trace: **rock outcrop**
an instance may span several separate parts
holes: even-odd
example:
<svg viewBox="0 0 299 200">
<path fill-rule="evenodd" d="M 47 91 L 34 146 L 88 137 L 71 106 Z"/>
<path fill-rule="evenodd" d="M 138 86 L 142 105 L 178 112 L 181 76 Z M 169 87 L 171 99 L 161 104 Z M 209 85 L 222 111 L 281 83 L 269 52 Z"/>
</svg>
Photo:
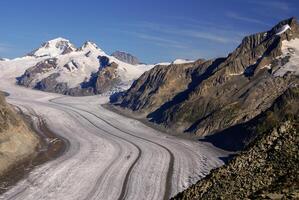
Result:
<svg viewBox="0 0 299 200">
<path fill-rule="evenodd" d="M 249 123 L 240 125 L 239 129 L 254 133 L 250 138 L 251 141 L 247 144 L 245 150 L 224 166 L 214 170 L 206 177 L 191 187 L 175 196 L 173 199 L 254 199 L 299 199 L 299 146 L 299 89 L 298 85 L 287 90 L 277 99 L 270 109 L 260 115 Z"/>
<path fill-rule="evenodd" d="M 234 125 L 249 121 L 271 106 L 275 99 L 288 89 L 291 84 L 298 83 L 299 70 L 297 60 L 299 53 L 299 48 L 298 44 L 299 36 L 299 26 L 295 18 L 291 18 L 281 22 L 268 31 L 245 37 L 237 49 L 230 54 L 225 58 L 219 58 L 214 60 L 200 61 L 178 65 L 174 64 L 167 66 L 157 66 L 144 74 L 135 82 L 128 91 L 121 94 L 113 101 L 114 105 L 135 111 L 155 123 L 176 131 L 193 133 L 199 136 L 206 136 L 220 131 Z M 276 73 L 283 69 L 283 73 Z M 285 29 L 286 25 L 290 27 Z"/>
<path fill-rule="evenodd" d="M 39 62 L 34 66 L 26 70 L 24 74 L 20 77 L 18 78 L 18 82 L 16 82 L 20 85 L 23 85 L 27 87 L 32 87 L 36 85 L 38 80 L 37 78 L 36 80 L 36 76 L 40 74 L 44 74 L 49 72 L 57 68 L 57 59 L 53 59 L 52 58 Z"/>
<path fill-rule="evenodd" d="M 112 88 L 116 86 L 121 81 L 117 73 L 118 64 L 114 62 L 110 62 L 109 58 L 105 56 L 99 56 L 98 58 L 100 62 L 100 67 L 98 71 L 92 75 L 90 79 L 82 84 L 81 87 L 92 91 L 92 93 L 99 94 L 107 92 L 112 90 Z"/>
</svg>

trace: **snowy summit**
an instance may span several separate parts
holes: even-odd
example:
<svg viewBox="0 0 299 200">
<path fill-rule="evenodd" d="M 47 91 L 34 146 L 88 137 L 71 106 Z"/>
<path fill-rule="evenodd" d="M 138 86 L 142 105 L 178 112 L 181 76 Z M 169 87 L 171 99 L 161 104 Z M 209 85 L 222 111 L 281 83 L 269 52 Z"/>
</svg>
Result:
<svg viewBox="0 0 299 200">
<path fill-rule="evenodd" d="M 68 53 L 76 50 L 75 46 L 68 40 L 60 37 L 49 41 L 45 43 L 39 48 L 36 50 L 30 53 L 29 56 L 42 57 L 47 56 L 54 57 L 60 55 L 66 54 Z"/>
</svg>

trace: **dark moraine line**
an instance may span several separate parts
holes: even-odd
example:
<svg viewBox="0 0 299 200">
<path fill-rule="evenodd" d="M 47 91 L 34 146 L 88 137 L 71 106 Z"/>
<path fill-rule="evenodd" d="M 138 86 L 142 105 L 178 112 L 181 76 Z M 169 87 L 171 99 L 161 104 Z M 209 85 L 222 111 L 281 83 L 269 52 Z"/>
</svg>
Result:
<svg viewBox="0 0 299 200">
<path fill-rule="evenodd" d="M 166 184 L 165 190 L 164 199 L 169 199 L 171 195 L 171 189 L 172 181 L 171 179 L 173 174 L 174 156 L 172 152 L 169 149 L 162 145 L 158 143 L 154 142 L 150 140 L 130 133 L 122 130 L 114 125 L 108 121 L 95 114 L 90 112 L 83 109 L 80 109 L 67 104 L 60 103 L 54 102 L 56 101 L 54 100 L 58 98 L 55 98 L 50 100 L 49 101 L 58 105 L 61 105 L 66 106 L 70 108 L 76 109 L 87 113 L 99 119 L 107 124 L 112 127 L 122 132 L 131 136 L 148 142 L 158 146 L 162 148 L 168 152 L 170 156 L 169 168 L 168 169 Z M 121 200 L 126 198 L 127 185 L 129 178 L 127 176 L 125 181 L 126 183 L 123 188 L 120 197 L 117 199 Z M 60 98 L 62 97 L 57 97 Z M 130 172 L 131 174 L 131 169 Z"/>
<path fill-rule="evenodd" d="M 73 109 L 77 109 L 70 106 L 59 103 L 53 102 L 50 100 L 51 102 L 56 104 L 61 107 L 61 106 L 65 107 L 63 106 L 69 107 L 68 109 L 72 110 L 72 111 L 86 120 L 95 127 L 100 130 L 108 134 L 108 135 L 112 135 L 115 137 L 125 141 L 129 143 L 135 147 L 138 151 L 138 155 L 135 160 L 132 164 L 127 173 L 125 178 L 121 193 L 119 198 L 117 199 L 125 199 L 126 195 L 127 186 L 130 174 L 136 164 L 140 158 L 141 156 L 141 149 L 135 144 L 128 140 L 114 134 L 108 132 L 97 125 L 80 113 Z M 98 188 L 98 184 L 99 185 L 101 181 L 98 181 L 94 187 L 93 187 L 92 192 L 89 193 L 93 195 Z M 83 111 L 85 110 L 78 109 L 89 114 L 91 114 L 87 111 Z M 85 199 L 86 200 L 90 199 L 88 195 Z M 107 168 L 107 172 L 109 169 L 110 168 Z M 106 175 L 104 174 L 99 177 Z M 105 170 L 106 172 L 106 169 Z"/>
<path fill-rule="evenodd" d="M 138 155 L 132 164 L 128 171 L 126 175 L 122 189 L 120 196 L 121 196 L 126 193 L 126 189 L 129 178 L 129 176 L 131 173 L 131 172 L 138 161 L 140 159 L 142 151 L 141 151 L 140 147 L 139 147 L 135 144 L 126 139 L 123 138 L 108 132 L 97 125 L 91 121 L 83 115 L 76 111 L 72 109 L 71 110 L 82 117 L 95 127 L 104 132 L 115 137 L 125 141 L 129 143 L 135 147 L 138 151 Z M 100 183 L 101 182 L 100 179 L 99 180 L 93 188 L 90 194 L 94 194 L 96 190 L 97 190 Z M 84 199 L 87 200 L 91 198 L 88 196 Z M 110 170 L 109 169 L 109 167 L 104 170 L 106 171 Z M 102 177 L 106 174 L 104 173 L 99 177 Z M 113 162 L 114 163 L 116 160 Z M 121 199 L 123 199 L 122 197 Z"/>
<path fill-rule="evenodd" d="M 38 133 L 39 137 L 47 138 L 51 138 L 52 137 L 57 138 L 63 143 L 58 152 L 51 156 L 46 158 L 47 157 L 44 158 L 45 155 L 38 155 L 32 160 L 31 161 L 31 166 L 28 168 L 26 168 L 27 173 L 29 173 L 36 166 L 38 166 L 55 159 L 61 156 L 69 150 L 70 142 L 65 138 L 53 132 L 49 129 L 47 125 L 41 117 L 37 115 L 35 111 L 33 109 L 26 106 L 20 105 L 19 106 L 15 105 L 15 106 L 18 110 L 23 116 L 27 116 L 20 107 L 22 107 L 28 111 L 30 117 L 30 115 L 35 117 L 38 119 L 37 126 L 38 127 L 34 127 L 34 123 L 33 120 L 30 120 L 32 130 L 33 128 L 36 133 Z M 16 198 L 17 197 L 27 189 L 30 187 L 28 186 L 27 186 L 7 199 L 7 200 L 11 200 Z M 47 152 L 51 151 L 51 149 L 47 149 Z M 36 163 L 32 165 L 32 162 L 36 162 Z"/>
</svg>

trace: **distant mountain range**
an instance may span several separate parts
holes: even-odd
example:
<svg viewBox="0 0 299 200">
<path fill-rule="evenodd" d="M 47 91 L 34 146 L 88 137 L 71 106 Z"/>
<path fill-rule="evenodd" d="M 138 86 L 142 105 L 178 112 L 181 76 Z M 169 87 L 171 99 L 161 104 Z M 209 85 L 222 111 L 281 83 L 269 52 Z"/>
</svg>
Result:
<svg viewBox="0 0 299 200">
<path fill-rule="evenodd" d="M 135 62 L 137 58 L 125 53 L 118 54 L 122 61 L 113 56 L 109 56 L 103 51 L 93 42 L 85 42 L 82 47 L 76 48 L 69 40 L 62 38 L 57 38 L 44 43 L 41 47 L 40 47 L 28 54 L 24 57 L 11 60 L 3 60 L 3 61 L 13 65 L 15 62 L 17 65 L 28 66 L 26 71 L 17 78 L 17 83 L 20 85 L 44 91 L 76 96 L 100 94 L 105 93 L 111 93 L 128 88 L 134 80 L 138 78 L 141 74 L 153 67 L 153 65 L 146 65 Z M 130 62 L 135 64 L 130 64 Z"/>
<path fill-rule="evenodd" d="M 44 91 L 58 93 L 67 95 L 78 96 L 101 94 L 105 93 L 110 94 L 128 89 L 134 81 L 155 65 L 147 64 L 141 64 L 137 57 L 125 52 L 117 51 L 110 56 L 98 47 L 95 43 L 88 41 L 78 48 L 68 40 L 63 38 L 57 38 L 44 43 L 38 48 L 23 57 L 10 60 L 8 59 L 0 59 L 0 62 L 5 62 L 10 65 L 21 65 L 26 67 L 26 71 L 22 74 L 17 76 L 17 84 L 27 87 Z M 187 60 L 180 59 L 173 61 L 178 63 L 191 62 Z M 168 65 L 172 63 L 162 63 L 159 65 Z"/>
</svg>

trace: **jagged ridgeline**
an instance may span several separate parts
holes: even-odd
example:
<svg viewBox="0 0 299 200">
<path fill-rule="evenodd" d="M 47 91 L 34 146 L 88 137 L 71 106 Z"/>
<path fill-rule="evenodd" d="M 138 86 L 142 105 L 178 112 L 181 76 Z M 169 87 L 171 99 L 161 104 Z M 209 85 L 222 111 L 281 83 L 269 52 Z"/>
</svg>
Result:
<svg viewBox="0 0 299 200">
<path fill-rule="evenodd" d="M 198 60 L 192 63 L 180 64 L 173 64 L 166 66 L 156 66 L 151 70 L 143 74 L 138 80 L 134 82 L 130 89 L 112 100 L 114 105 L 131 110 L 168 129 L 183 132 L 191 133 L 201 136 L 211 135 L 234 125 L 246 122 L 252 119 L 270 107 L 276 99 L 288 89 L 290 85 L 298 83 L 299 67 L 298 68 L 299 48 L 299 26 L 296 18 L 290 18 L 279 23 L 270 30 L 245 37 L 235 51 L 224 58 L 219 58 L 212 60 Z"/>
<path fill-rule="evenodd" d="M 236 157 L 226 165 L 217 169 L 212 171 L 211 174 L 178 195 L 172 199 L 253 199 L 298 199 L 299 195 L 299 135 L 299 89 L 298 85 L 286 90 L 274 103 L 267 111 L 259 115 L 256 119 L 252 120 L 247 124 L 240 125 L 245 130 L 249 130 L 255 133 L 245 151 Z"/>
</svg>

